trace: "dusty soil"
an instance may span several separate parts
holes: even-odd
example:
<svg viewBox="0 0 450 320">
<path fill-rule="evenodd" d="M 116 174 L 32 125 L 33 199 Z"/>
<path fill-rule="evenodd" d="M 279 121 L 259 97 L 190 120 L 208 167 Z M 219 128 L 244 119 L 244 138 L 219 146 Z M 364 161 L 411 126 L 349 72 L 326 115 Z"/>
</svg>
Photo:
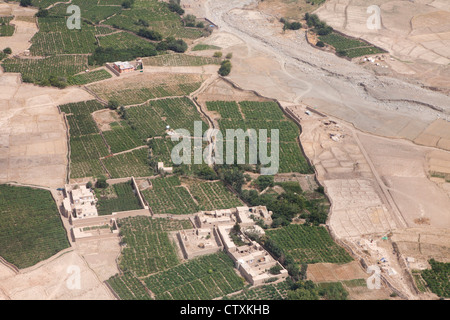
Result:
<svg viewBox="0 0 450 320">
<path fill-rule="evenodd" d="M 395 59 L 387 61 L 388 65 L 398 74 L 421 81 L 427 86 L 440 88 L 449 94 L 450 90 L 448 85 L 450 78 L 450 4 L 444 0 L 404 1 L 381 0 L 373 1 L 369 4 L 365 1 L 359 0 L 329 0 L 326 4 L 316 11 L 320 18 L 338 30 L 355 37 L 360 37 L 389 51 Z M 381 17 L 381 30 L 370 30 L 367 26 L 367 21 L 372 13 L 367 13 L 368 5 L 379 5 Z"/>
<path fill-rule="evenodd" d="M 110 124 L 114 122 L 120 121 L 120 117 L 118 116 L 117 112 L 110 110 L 102 110 L 92 114 L 94 120 L 97 124 L 101 131 L 106 131 L 111 130 Z"/>
<path fill-rule="evenodd" d="M 311 280 L 315 282 L 336 282 L 345 280 L 360 279 L 366 279 L 370 276 L 363 271 L 357 262 L 355 261 L 342 265 L 327 263 L 320 263 L 309 265 L 307 271 L 307 279 Z"/>
<path fill-rule="evenodd" d="M 5 73 L 0 73 L 0 103 L 3 111 L 0 120 L 0 183 L 4 183 L 9 181 L 57 188 L 63 186 L 66 180 L 67 160 L 67 144 L 66 129 L 63 116 L 59 113 L 57 105 L 75 101 L 91 99 L 90 95 L 78 88 L 70 88 L 63 90 L 46 87 L 40 87 L 29 84 L 23 84 L 19 74 Z"/>
<path fill-rule="evenodd" d="M 91 300 L 104 299 L 109 300 L 114 298 L 106 287 L 79 254 L 72 251 L 62 255 L 55 259 L 38 267 L 23 271 L 16 275 L 9 269 L 0 264 L 0 298 L 13 300 L 34 299 L 63 299 Z M 80 288 L 76 287 L 74 280 L 76 275 L 80 275 Z"/>
<path fill-rule="evenodd" d="M 12 37 L 0 37 L 0 51 L 7 47 L 11 48 L 13 54 L 20 54 L 31 46 L 30 40 L 38 30 L 36 23 L 31 19 L 38 11 L 36 8 L 22 7 L 17 3 L 5 3 L 0 0 L 0 15 L 14 15 L 15 17 L 10 23 L 15 25 L 15 31 Z"/>
</svg>

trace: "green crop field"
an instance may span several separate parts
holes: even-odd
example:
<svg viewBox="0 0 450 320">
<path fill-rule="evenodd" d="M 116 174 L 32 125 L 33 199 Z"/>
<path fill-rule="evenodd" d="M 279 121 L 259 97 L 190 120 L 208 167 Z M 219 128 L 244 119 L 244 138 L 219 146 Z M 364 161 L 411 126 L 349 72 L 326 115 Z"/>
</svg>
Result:
<svg viewBox="0 0 450 320">
<path fill-rule="evenodd" d="M 156 296 L 156 300 L 209 300 L 229 294 L 243 289 L 244 285 L 243 279 L 237 275 L 233 267 L 233 261 L 223 252 L 199 257 L 164 271 L 143 279 L 148 289 L 152 291 Z"/>
<path fill-rule="evenodd" d="M 191 193 L 194 198 L 199 204 L 201 210 L 207 210 L 224 209 L 231 208 L 244 205 L 243 204 L 236 195 L 231 192 L 225 187 L 221 181 L 217 181 L 215 182 L 202 182 L 200 183 L 196 182 L 189 185 L 189 189 Z"/>
<path fill-rule="evenodd" d="M 147 66 L 199 66 L 213 64 L 218 65 L 222 62 L 220 58 L 208 57 L 188 55 L 186 54 L 172 53 L 174 54 L 169 54 L 143 58 L 144 67 Z"/>
<path fill-rule="evenodd" d="M 135 177 L 145 177 L 154 175 L 153 171 L 148 164 L 148 156 L 149 150 L 145 147 L 128 152 L 112 156 L 102 159 L 102 161 L 105 166 L 110 174 L 112 178 Z"/>
<path fill-rule="evenodd" d="M 130 271 L 135 275 L 139 277 L 147 276 L 170 268 L 180 263 L 176 251 L 176 246 L 169 237 L 168 232 L 177 230 L 193 228 L 189 220 L 178 220 L 156 219 L 141 216 L 139 217 L 132 217 L 118 220 L 121 238 L 121 242 L 126 245 L 123 249 L 119 261 L 119 265 L 122 270 Z"/>
<path fill-rule="evenodd" d="M 108 155 L 109 153 L 108 149 L 102 138 L 98 133 L 93 135 L 88 135 L 70 138 L 70 146 L 71 150 L 70 165 L 71 178 L 95 177 L 107 174 L 101 165 L 100 158 Z"/>
<path fill-rule="evenodd" d="M 230 208 L 243 205 L 237 196 L 232 193 L 225 187 L 221 181 L 209 182 L 187 179 L 183 181 L 184 186 L 177 176 L 173 176 L 165 178 L 160 178 L 152 179 L 153 188 L 142 191 L 144 196 L 155 214 L 190 214 L 195 213 L 201 210 L 212 210 Z"/>
<path fill-rule="evenodd" d="M 95 192 L 98 199 L 97 205 L 98 215 L 108 215 L 114 212 L 142 209 L 136 194 L 135 193 L 131 184 L 131 180 L 124 183 L 115 184 L 106 188 L 110 190 L 99 189 L 95 189 Z"/>
<path fill-rule="evenodd" d="M 95 100 L 89 100 L 87 101 L 75 103 L 71 103 L 59 106 L 61 112 L 65 112 L 67 114 L 90 114 L 94 112 L 105 108 L 104 106 Z"/>
<path fill-rule="evenodd" d="M 428 287 L 432 292 L 441 297 L 450 298 L 450 263 L 445 263 L 436 261 L 432 258 L 429 262 L 431 266 L 431 269 L 422 270 L 421 274 L 422 278 L 426 281 Z"/>
<path fill-rule="evenodd" d="M 130 33 L 126 32 L 121 32 L 115 33 L 109 35 L 103 36 L 98 37 L 99 41 L 101 47 L 110 48 L 120 49 L 124 49 L 132 47 L 139 47 L 143 48 L 150 47 L 154 47 L 153 43 L 149 42 L 149 41 Z"/>
<path fill-rule="evenodd" d="M 33 81 L 40 81 L 49 78 L 50 75 L 56 75 L 65 77 L 69 77 L 79 73 L 88 67 L 87 56 L 83 55 L 65 55 L 61 56 L 52 56 L 40 59 L 26 59 L 10 58 L 3 60 L 2 65 L 6 72 L 13 72 L 22 73 L 23 78 L 27 77 L 29 79 Z"/>
<path fill-rule="evenodd" d="M 220 115 L 219 124 L 220 129 L 225 139 L 226 129 L 241 129 L 245 132 L 253 128 L 258 136 L 258 140 L 271 137 L 271 130 L 278 130 L 279 134 L 279 158 L 280 160 L 278 172 L 282 173 L 289 172 L 310 173 L 314 172 L 307 162 L 301 150 L 297 140 L 300 133 L 299 129 L 295 123 L 286 117 L 279 107 L 275 102 L 270 102 L 242 101 L 238 103 L 226 101 L 208 101 L 206 104 L 209 111 L 217 112 Z M 267 130 L 267 136 L 262 135 L 261 129 Z M 248 147 L 246 147 L 246 162 L 249 158 L 248 151 Z M 270 156 L 270 148 L 271 144 L 268 144 L 268 153 Z M 226 152 L 226 145 L 224 145 L 224 152 Z M 237 149 L 235 142 L 235 154 Z"/>
<path fill-rule="evenodd" d="M 151 99 L 175 96 L 183 96 L 188 95 L 199 88 L 203 80 L 201 75 L 193 74 L 154 74 L 140 73 L 131 78 L 127 78 L 119 79 L 113 82 L 98 83 L 89 85 L 88 88 L 96 94 L 102 99 L 106 101 L 115 100 L 121 105 L 125 106 L 145 103 L 147 101 Z"/>
<path fill-rule="evenodd" d="M 70 246 L 56 204 L 49 191 L 24 187 L 19 187 L 4 185 L 0 185 L 0 255 L 9 262 L 21 269 L 31 266 L 54 255 L 60 251 Z"/>
<path fill-rule="evenodd" d="M 116 275 L 107 280 L 107 282 L 117 295 L 123 300 L 151 300 L 151 297 L 148 291 L 138 278 L 137 278 L 128 272 L 121 275 Z"/>
<path fill-rule="evenodd" d="M 357 39 L 351 39 L 337 33 L 333 32 L 324 36 L 319 36 L 319 40 L 334 47 L 337 52 L 342 52 L 350 58 L 353 58 L 366 55 L 379 53 L 383 53 L 386 51 L 381 50 L 376 47 L 365 42 Z"/>
<path fill-rule="evenodd" d="M 134 126 L 139 136 L 144 139 L 150 137 L 161 136 L 165 135 L 166 127 L 168 125 L 173 129 L 188 129 L 193 136 L 194 132 L 194 121 L 202 121 L 201 117 L 194 104 L 187 98 L 170 98 L 168 99 L 164 99 L 152 101 L 144 105 L 132 107 L 127 109 L 126 114 L 128 122 Z M 203 121 L 203 131 L 208 127 Z"/>
<path fill-rule="evenodd" d="M 199 208 L 190 195 L 187 189 L 181 185 L 180 181 L 177 176 L 172 176 L 167 178 L 157 178 L 151 180 L 153 187 L 154 188 L 145 190 L 142 193 L 152 210 L 156 214 L 191 214 L 199 211 Z"/>
<path fill-rule="evenodd" d="M 283 281 L 285 282 L 280 282 L 276 284 L 271 284 L 260 286 L 255 288 L 245 289 L 241 292 L 237 294 L 231 295 L 224 298 L 224 300 L 284 300 L 287 296 L 287 292 L 290 288 L 289 282 Z"/>
<path fill-rule="evenodd" d="M 126 121 L 120 121 L 109 124 L 111 125 L 111 130 L 103 131 L 103 135 L 107 143 L 110 147 L 112 153 L 116 153 L 136 148 L 137 147 L 145 145 L 145 141 L 139 137 L 137 131 L 131 128 Z"/>
<path fill-rule="evenodd" d="M 292 224 L 285 227 L 277 229 L 267 230 L 266 233 L 285 254 L 291 255 L 294 259 L 300 263 L 305 263 L 309 264 L 322 262 L 325 263 L 347 263 L 353 261 L 352 257 L 341 247 L 335 243 L 329 234 L 326 228 L 320 227 Z"/>
<path fill-rule="evenodd" d="M 103 69 L 98 70 L 75 75 L 68 78 L 68 83 L 71 85 L 84 85 L 90 83 L 99 81 L 111 78 L 112 76 L 109 72 Z"/>
<path fill-rule="evenodd" d="M 201 44 L 196 44 L 192 49 L 192 51 L 212 50 L 220 50 L 221 48 L 217 46 L 213 45 Z"/>
<path fill-rule="evenodd" d="M 5 36 L 12 36 L 14 33 L 15 28 L 14 25 L 10 25 L 10 21 L 15 17 L 12 16 L 0 16 L 0 37 Z"/>
<path fill-rule="evenodd" d="M 105 21 L 105 23 L 120 29 L 137 32 L 142 28 L 158 31 L 160 33 L 165 37 L 171 36 L 179 38 L 187 38 L 194 39 L 202 36 L 202 30 L 195 28 L 187 28 L 183 26 L 180 16 L 175 13 L 170 11 L 165 3 L 155 0 L 146 1 L 144 0 L 136 0 L 130 10 L 123 10 L 118 14 Z M 148 27 L 144 27 L 139 21 L 145 21 L 148 25 Z"/>
</svg>

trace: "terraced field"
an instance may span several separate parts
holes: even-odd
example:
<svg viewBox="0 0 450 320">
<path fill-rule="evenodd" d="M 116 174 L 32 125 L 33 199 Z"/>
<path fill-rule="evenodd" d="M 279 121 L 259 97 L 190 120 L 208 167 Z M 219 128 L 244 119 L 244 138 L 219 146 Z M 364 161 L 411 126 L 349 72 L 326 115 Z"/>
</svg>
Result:
<svg viewBox="0 0 450 320">
<path fill-rule="evenodd" d="M 137 210 L 142 208 L 136 195 L 131 184 L 131 180 L 124 183 L 115 184 L 106 188 L 110 190 L 95 189 L 96 195 L 99 200 L 97 204 L 98 215 L 108 215 L 117 212 L 131 210 Z"/>
<path fill-rule="evenodd" d="M 144 66 L 199 66 L 211 64 L 219 65 L 221 63 L 221 59 L 212 57 L 196 56 L 184 54 L 172 53 L 174 54 L 169 54 L 143 58 Z"/>
</svg>

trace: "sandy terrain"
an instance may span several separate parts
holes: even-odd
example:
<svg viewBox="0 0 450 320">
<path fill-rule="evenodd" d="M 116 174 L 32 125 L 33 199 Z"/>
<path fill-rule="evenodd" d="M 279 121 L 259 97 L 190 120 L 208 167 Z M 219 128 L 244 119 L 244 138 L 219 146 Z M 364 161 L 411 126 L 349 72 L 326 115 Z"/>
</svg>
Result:
<svg viewBox="0 0 450 320">
<path fill-rule="evenodd" d="M 76 252 L 68 252 L 49 262 L 44 264 L 37 268 L 31 267 L 30 270 L 23 270 L 19 274 L 15 275 L 7 268 L 0 264 L 0 298 L 16 300 L 31 299 L 65 299 L 84 299 L 89 300 L 104 299 L 108 300 L 114 298 L 110 292 L 97 276 L 81 257 Z M 75 276 L 79 275 L 80 285 L 78 288 Z"/>
<path fill-rule="evenodd" d="M 320 263 L 309 265 L 307 271 L 307 278 L 315 282 L 334 282 L 346 280 L 359 279 L 366 279 L 370 275 L 364 272 L 356 261 L 354 261 L 349 263 L 342 265 L 327 263 Z"/>
<path fill-rule="evenodd" d="M 58 111 L 57 105 L 69 102 L 84 100 L 92 98 L 84 91 L 77 88 L 70 88 L 63 90 L 40 87 L 29 84 L 22 84 L 19 74 L 6 73 L 0 75 L 0 103 L 2 114 L 0 121 L 0 184 L 10 181 L 50 187 L 61 187 L 66 182 L 67 152 L 67 146 L 66 129 L 62 115 Z"/>
<path fill-rule="evenodd" d="M 389 51 L 396 60 L 387 60 L 388 64 L 397 72 L 419 80 L 431 87 L 441 87 L 449 93 L 448 82 L 450 78 L 450 5 L 448 1 L 442 0 L 404 1 L 381 0 L 371 1 L 370 4 L 362 0 L 329 0 L 326 4 L 316 11 L 319 17 L 338 30 L 350 35 L 363 38 Z M 381 21 L 381 28 L 377 30 L 372 30 L 367 27 L 367 21 L 372 13 L 367 13 L 368 5 L 376 5 L 380 7 Z"/>
<path fill-rule="evenodd" d="M 30 40 L 38 30 L 36 23 L 25 21 L 23 21 L 27 18 L 32 17 L 37 13 L 37 8 L 28 8 L 22 7 L 17 3 L 5 3 L 0 1 L 0 15 L 14 15 L 15 17 L 10 23 L 15 25 L 15 31 L 13 36 L 9 37 L 0 37 L 0 51 L 7 47 L 11 47 L 13 54 L 18 54 L 29 48 L 31 45 Z"/>
</svg>

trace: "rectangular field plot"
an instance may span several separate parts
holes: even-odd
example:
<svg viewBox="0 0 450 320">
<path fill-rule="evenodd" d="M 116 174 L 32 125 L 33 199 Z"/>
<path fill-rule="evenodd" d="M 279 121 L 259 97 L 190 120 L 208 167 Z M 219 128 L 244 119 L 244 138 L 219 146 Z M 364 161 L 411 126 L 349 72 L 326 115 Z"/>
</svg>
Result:
<svg viewBox="0 0 450 320">
<path fill-rule="evenodd" d="M 280 159 L 278 172 L 283 173 L 291 172 L 308 173 L 312 173 L 313 169 L 309 165 L 304 156 L 297 140 L 300 133 L 298 126 L 292 121 L 284 115 L 278 104 L 272 101 L 261 102 L 255 101 L 240 101 L 238 105 L 236 102 L 218 101 L 210 101 L 206 103 L 208 110 L 219 113 L 221 118 L 218 121 L 220 129 L 226 139 L 226 129 L 242 129 L 244 133 L 251 132 L 248 130 L 255 130 L 258 140 L 271 139 L 272 135 L 272 130 L 278 130 L 279 140 L 279 159 Z M 246 163 L 249 162 L 248 147 L 246 147 Z M 269 157 L 271 144 L 269 141 L 267 153 Z M 267 130 L 265 135 L 260 130 L 262 129 Z M 245 144 L 248 145 L 248 137 Z M 226 146 L 224 146 L 224 152 L 226 152 Z"/>
<path fill-rule="evenodd" d="M 201 210 L 207 210 L 224 209 L 231 208 L 244 205 L 239 199 L 239 198 L 225 187 L 221 181 L 215 182 L 209 182 L 193 183 L 189 186 L 192 196 L 196 199 L 199 204 Z"/>
<path fill-rule="evenodd" d="M 365 55 L 380 53 L 386 52 L 378 48 L 361 40 L 344 37 L 344 36 L 334 32 L 324 36 L 319 36 L 320 40 L 334 47 L 337 52 L 342 52 L 346 56 L 353 58 Z"/>
<path fill-rule="evenodd" d="M 341 264 L 353 261 L 351 256 L 341 247 L 335 243 L 329 234 L 326 228 L 320 227 L 291 224 L 291 225 L 278 229 L 267 230 L 266 233 L 285 254 L 291 255 L 294 259 L 300 263 L 305 263 L 309 264 L 322 262 L 325 263 L 339 263 Z"/>
<path fill-rule="evenodd" d="M 119 226 L 122 238 L 122 242 L 126 244 L 121 253 L 119 260 L 119 265 L 122 270 L 128 270 L 139 277 L 145 276 L 168 269 L 180 263 L 176 251 L 176 246 L 169 237 L 168 231 L 179 230 L 192 227 L 191 223 L 187 220 L 179 220 L 171 221 L 164 219 L 153 219 L 149 217 L 144 217 L 132 217 L 119 220 Z"/>
<path fill-rule="evenodd" d="M 65 112 L 67 114 L 76 114 L 74 115 L 83 114 L 90 114 L 98 110 L 104 109 L 106 107 L 101 104 L 95 100 L 87 100 L 89 101 L 85 101 L 76 103 L 71 103 L 59 106 L 61 112 Z"/>
<path fill-rule="evenodd" d="M 31 54 L 35 56 L 45 56 L 57 54 L 85 54 L 92 53 L 97 46 L 94 30 L 92 27 L 92 31 L 70 30 L 66 28 L 64 31 L 48 32 L 39 32 L 31 39 L 32 45 L 30 49 Z"/>
<path fill-rule="evenodd" d="M 153 171 L 150 167 L 148 163 L 148 156 L 149 150 L 145 147 L 146 148 L 137 149 L 130 152 L 119 154 L 102 159 L 102 161 L 105 166 L 110 174 L 112 178 L 135 177 L 145 177 L 153 175 Z"/>
<path fill-rule="evenodd" d="M 202 119 L 194 104 L 187 98 L 167 98 L 169 99 L 154 100 L 144 105 L 132 107 L 126 109 L 126 116 L 130 124 L 134 125 L 139 136 L 144 139 L 152 137 L 165 135 L 166 129 L 166 125 L 173 129 L 188 129 L 192 136 L 194 133 L 194 121 L 202 121 Z M 203 123 L 204 131 L 208 126 L 204 123 Z"/>
<path fill-rule="evenodd" d="M 49 191 L 24 187 L 20 187 L 0 185 L 0 256 L 21 269 L 31 266 L 54 255 L 60 251 L 70 246 L 56 204 Z"/>
<path fill-rule="evenodd" d="M 128 272 L 121 275 L 116 275 L 107 280 L 107 282 L 109 285 L 120 298 L 122 300 L 152 300 L 150 295 L 146 288 L 140 281 L 140 280 Z"/>
<path fill-rule="evenodd" d="M 220 64 L 221 60 L 220 58 L 197 56 L 175 53 L 173 54 L 169 54 L 143 58 L 144 67 L 147 66 L 199 66 L 213 64 Z"/>
<path fill-rule="evenodd" d="M 109 72 L 103 69 L 98 70 L 85 73 L 75 75 L 68 78 L 68 83 L 71 85 L 84 85 L 90 83 L 107 79 L 111 78 L 112 76 Z"/>
<path fill-rule="evenodd" d="M 131 179 L 129 182 L 121 183 L 112 185 L 105 189 L 95 189 L 96 196 L 99 200 L 97 204 L 98 214 L 101 215 L 108 215 L 114 212 L 133 210 L 141 209 L 142 208 L 136 195 L 131 184 Z"/>
<path fill-rule="evenodd" d="M 282 300 L 286 299 L 287 295 L 287 291 L 290 289 L 290 285 L 285 281 L 284 282 L 280 282 L 276 284 L 272 284 L 264 285 L 259 287 L 253 288 L 247 290 L 245 289 L 240 293 L 233 295 L 228 296 L 223 299 L 226 300 Z"/>
<path fill-rule="evenodd" d="M 61 56 L 52 56 L 40 59 L 27 59 L 9 58 L 3 61 L 2 65 L 6 72 L 16 72 L 21 73 L 23 78 L 27 78 L 27 81 L 36 82 L 48 79 L 50 75 L 56 75 L 64 77 L 69 77 L 83 71 L 88 67 L 87 56 L 81 55 L 63 55 Z"/>
<path fill-rule="evenodd" d="M 199 206 L 195 203 L 188 190 L 188 189 L 181 185 L 180 180 L 175 176 L 165 178 L 157 178 L 151 180 L 153 187 L 142 192 L 145 199 L 155 214 L 191 214 L 199 211 Z"/>
<path fill-rule="evenodd" d="M 103 131 L 103 135 L 105 139 L 110 147 L 112 153 L 117 153 L 128 150 L 133 149 L 137 147 L 145 145 L 145 141 L 139 137 L 137 131 L 133 129 L 124 121 L 119 121 L 111 124 L 111 130 Z"/>
<path fill-rule="evenodd" d="M 67 119 L 69 127 L 69 132 L 71 137 L 73 137 L 91 134 L 100 133 L 95 122 L 90 114 L 76 114 L 74 115 L 67 115 Z"/>
<path fill-rule="evenodd" d="M 108 148 L 99 134 L 91 134 L 93 135 L 88 135 L 70 138 L 71 158 L 70 168 L 71 174 L 71 178 L 92 177 L 103 175 L 106 173 L 101 164 L 99 159 L 109 154 Z"/>
<path fill-rule="evenodd" d="M 0 17 L 0 37 L 5 36 L 12 36 L 14 33 L 15 28 L 14 25 L 10 25 L 10 21 L 15 17 L 12 16 L 4 16 Z"/>
<path fill-rule="evenodd" d="M 199 257 L 165 271 L 143 279 L 148 289 L 152 291 L 156 296 L 156 300 L 210 300 L 243 289 L 244 285 L 243 279 L 237 275 L 233 267 L 233 262 L 223 251 L 215 254 Z"/>
<path fill-rule="evenodd" d="M 150 42 L 133 34 L 126 32 L 117 32 L 119 33 L 108 34 L 110 35 L 102 36 L 98 37 L 99 41 L 101 47 L 119 49 L 125 49 L 138 47 L 145 48 L 149 47 L 154 48 L 154 45 Z"/>
<path fill-rule="evenodd" d="M 140 73 L 133 77 L 119 79 L 113 82 L 107 81 L 100 84 L 92 84 L 87 87 L 90 89 L 102 99 L 106 101 L 115 100 L 121 105 L 125 106 L 130 105 L 141 104 L 151 99 L 172 96 L 182 96 L 187 95 L 198 89 L 203 81 L 201 74 L 156 74 Z"/>
</svg>

